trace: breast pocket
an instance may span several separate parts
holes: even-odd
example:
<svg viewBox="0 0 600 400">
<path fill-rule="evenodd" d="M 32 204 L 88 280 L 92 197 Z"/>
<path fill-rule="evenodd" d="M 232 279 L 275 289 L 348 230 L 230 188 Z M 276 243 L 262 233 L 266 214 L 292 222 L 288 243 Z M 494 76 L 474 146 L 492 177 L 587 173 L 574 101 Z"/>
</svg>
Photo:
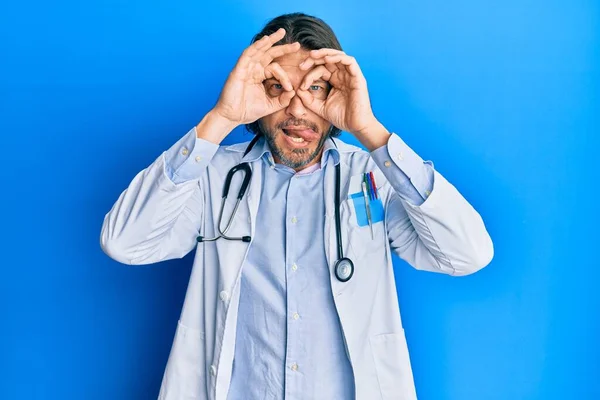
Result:
<svg viewBox="0 0 600 400">
<path fill-rule="evenodd" d="M 346 215 L 345 221 L 347 228 L 348 243 L 349 251 L 353 254 L 355 258 L 360 259 L 371 256 L 379 252 L 384 248 L 387 238 L 384 225 L 385 211 L 381 199 L 376 199 L 370 202 L 369 206 L 371 215 L 372 229 L 369 225 L 368 220 L 368 215 L 364 198 L 361 193 L 360 197 L 356 195 L 349 195 L 347 199 L 342 202 L 342 210 Z"/>
</svg>

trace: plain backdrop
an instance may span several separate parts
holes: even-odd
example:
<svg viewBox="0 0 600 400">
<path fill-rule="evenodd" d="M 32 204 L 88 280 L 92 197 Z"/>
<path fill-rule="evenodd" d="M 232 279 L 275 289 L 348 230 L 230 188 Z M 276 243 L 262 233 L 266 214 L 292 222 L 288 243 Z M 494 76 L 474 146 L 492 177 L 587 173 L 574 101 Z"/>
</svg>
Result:
<svg viewBox="0 0 600 400">
<path fill-rule="evenodd" d="M 156 399 L 188 281 L 193 257 L 147 266 L 126 266 L 109 259 L 98 246 L 102 220 L 131 179 L 196 124 L 216 102 L 221 86 L 243 49 L 270 18 L 297 10 L 321 17 L 332 26 L 347 53 L 356 57 L 367 79 L 375 115 L 451 181 L 482 215 L 495 244 L 495 259 L 478 274 L 460 278 L 416 271 L 396 257 L 394 265 L 400 304 L 420 400 L 600 399 L 600 332 L 598 196 L 595 162 L 600 124 L 600 3 L 592 0 L 416 1 L 306 1 L 293 4 L 279 1 L 239 2 L 74 0 L 53 2 L 4 0 L 0 5 L 0 173 L 2 214 L 0 300 L 0 399 Z M 242 126 L 226 139 L 225 144 L 251 140 Z M 357 144 L 353 137 L 345 132 L 342 139 Z"/>
</svg>

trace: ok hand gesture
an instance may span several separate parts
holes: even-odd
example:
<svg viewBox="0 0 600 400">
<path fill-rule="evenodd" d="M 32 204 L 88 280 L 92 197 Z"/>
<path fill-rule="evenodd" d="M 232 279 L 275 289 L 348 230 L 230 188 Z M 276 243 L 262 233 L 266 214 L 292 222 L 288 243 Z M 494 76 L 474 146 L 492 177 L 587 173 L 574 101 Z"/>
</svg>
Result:
<svg viewBox="0 0 600 400">
<path fill-rule="evenodd" d="M 309 56 L 300 66 L 300 70 L 307 70 L 315 66 L 312 70 L 307 73 L 297 93 L 306 107 L 321 117 L 329 121 L 338 128 L 351 133 L 360 138 L 372 127 L 378 124 L 372 111 L 367 87 L 367 83 L 355 58 L 347 55 L 339 50 L 323 48 L 318 50 L 312 50 Z M 315 98 L 307 89 L 318 79 L 328 81 L 332 87 L 326 99 Z"/>
<path fill-rule="evenodd" d="M 274 46 L 272 45 L 283 38 L 286 31 L 282 28 L 272 34 L 265 36 L 244 50 L 236 65 L 230 74 L 223 88 L 214 110 L 220 116 L 237 125 L 254 122 L 262 117 L 273 113 L 288 106 L 295 93 L 289 78 L 280 65 L 272 61 L 276 58 L 299 50 L 301 45 L 297 42 L 290 44 Z M 266 92 L 263 81 L 272 78 L 278 79 L 284 90 L 278 97 L 269 96 Z"/>
</svg>

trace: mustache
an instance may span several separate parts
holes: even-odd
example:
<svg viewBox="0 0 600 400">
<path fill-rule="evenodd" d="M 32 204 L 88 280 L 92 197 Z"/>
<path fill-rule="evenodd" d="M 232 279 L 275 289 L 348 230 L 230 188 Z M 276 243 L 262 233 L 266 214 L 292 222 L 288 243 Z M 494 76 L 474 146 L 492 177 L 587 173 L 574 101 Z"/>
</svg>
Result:
<svg viewBox="0 0 600 400">
<path fill-rule="evenodd" d="M 305 126 L 318 133 L 318 131 L 316 125 L 308 121 L 304 120 L 288 120 L 281 123 L 276 126 L 280 129 L 284 129 L 290 126 Z"/>
</svg>

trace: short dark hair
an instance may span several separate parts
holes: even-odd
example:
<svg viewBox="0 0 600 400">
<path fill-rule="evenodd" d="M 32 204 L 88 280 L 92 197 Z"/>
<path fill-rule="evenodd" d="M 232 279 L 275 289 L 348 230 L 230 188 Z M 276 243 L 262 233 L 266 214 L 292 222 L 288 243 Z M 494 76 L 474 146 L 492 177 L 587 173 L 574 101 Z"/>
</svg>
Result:
<svg viewBox="0 0 600 400">
<path fill-rule="evenodd" d="M 301 13 L 289 13 L 274 18 L 267 23 L 262 30 L 253 37 L 251 44 L 265 36 L 274 33 L 281 28 L 284 28 L 286 32 L 285 36 L 274 45 L 289 44 L 299 42 L 302 49 L 309 50 L 314 50 L 322 48 L 329 48 L 339 50 L 343 50 L 335 34 L 329 25 L 319 18 Z M 246 125 L 246 129 L 256 135 L 262 134 L 258 120 Z M 336 137 L 341 134 L 341 130 L 333 125 L 329 132 L 329 136 Z"/>
</svg>

